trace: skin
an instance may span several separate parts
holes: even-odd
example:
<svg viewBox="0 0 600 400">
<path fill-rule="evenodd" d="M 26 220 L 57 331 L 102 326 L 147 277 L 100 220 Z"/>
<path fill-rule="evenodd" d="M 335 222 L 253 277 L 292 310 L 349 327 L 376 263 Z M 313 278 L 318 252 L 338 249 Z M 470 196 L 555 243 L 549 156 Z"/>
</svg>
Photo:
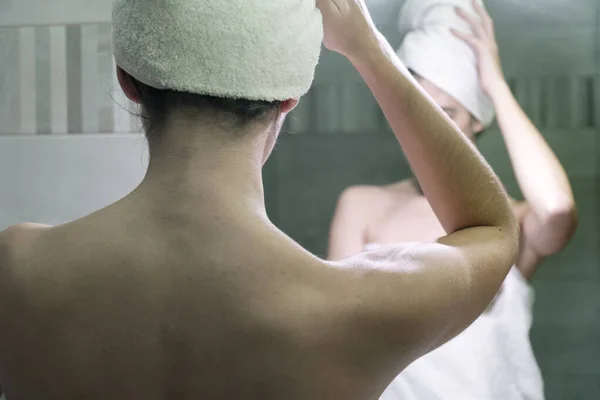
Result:
<svg viewBox="0 0 600 400">
<path fill-rule="evenodd" d="M 577 211 L 571 187 L 566 174 L 559 161 L 540 133 L 527 117 L 510 91 L 503 74 L 492 19 L 475 0 L 472 5 L 479 15 L 475 16 L 457 8 L 457 14 L 471 24 L 473 36 L 454 30 L 455 35 L 469 43 L 477 54 L 481 84 L 494 103 L 500 128 L 518 181 L 525 198 L 522 202 L 513 200 L 513 209 L 521 229 L 521 243 L 516 265 L 527 279 L 531 279 L 545 258 L 562 250 L 573 236 L 577 223 Z M 340 198 L 331 229 L 329 258 L 333 260 L 342 259 L 362 251 L 368 243 L 387 244 L 410 241 L 434 241 L 445 234 L 445 230 L 435 214 L 429 201 L 418 190 L 412 179 L 383 187 L 353 187 L 346 190 Z M 417 77 L 419 84 L 473 143 L 483 128 L 482 124 L 474 119 L 462 104 L 427 80 Z"/>
<path fill-rule="evenodd" d="M 297 101 L 284 102 L 277 122 L 248 125 L 243 132 L 230 132 L 192 118 L 185 110 L 171 115 L 158 141 L 152 142 L 150 168 L 141 186 L 118 203 L 72 223 L 55 227 L 26 224 L 11 228 L 0 235 L 0 375 L 9 399 L 133 398 L 156 399 L 376 399 L 396 375 L 412 361 L 458 334 L 484 310 L 507 274 L 518 250 L 517 226 L 501 184 L 477 152 L 413 82 L 387 42 L 377 32 L 362 0 L 321 0 L 317 3 L 324 16 L 325 46 L 346 56 L 363 76 L 383 108 L 438 216 L 450 234 L 435 243 L 399 245 L 334 263 L 315 258 L 274 227 L 265 214 L 261 169 L 274 144 L 274 134 Z M 140 100 L 128 74 L 119 69 L 120 84 L 131 100 Z M 451 167 L 460 158 L 468 172 Z"/>
</svg>

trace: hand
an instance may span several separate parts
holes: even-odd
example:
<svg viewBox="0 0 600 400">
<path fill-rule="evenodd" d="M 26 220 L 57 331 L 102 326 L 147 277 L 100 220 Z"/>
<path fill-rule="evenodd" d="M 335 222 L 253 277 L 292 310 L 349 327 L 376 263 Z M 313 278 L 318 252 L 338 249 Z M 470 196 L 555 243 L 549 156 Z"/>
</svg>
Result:
<svg viewBox="0 0 600 400">
<path fill-rule="evenodd" d="M 471 35 L 452 29 L 452 33 L 459 38 L 463 40 L 472 47 L 478 58 L 478 65 L 481 84 L 483 88 L 490 97 L 493 97 L 495 89 L 505 82 L 505 79 L 502 70 L 499 51 L 495 36 L 493 20 L 477 0 L 472 0 L 473 6 L 479 18 L 477 18 L 464 10 L 459 8 L 456 9 L 457 14 L 471 26 L 473 34 Z"/>
<path fill-rule="evenodd" d="M 379 35 L 366 6 L 364 0 L 316 0 L 317 5 L 323 15 L 324 33 L 323 43 L 329 50 L 337 52 L 347 57 L 361 51 L 364 47 L 369 45 L 376 41 Z"/>
</svg>

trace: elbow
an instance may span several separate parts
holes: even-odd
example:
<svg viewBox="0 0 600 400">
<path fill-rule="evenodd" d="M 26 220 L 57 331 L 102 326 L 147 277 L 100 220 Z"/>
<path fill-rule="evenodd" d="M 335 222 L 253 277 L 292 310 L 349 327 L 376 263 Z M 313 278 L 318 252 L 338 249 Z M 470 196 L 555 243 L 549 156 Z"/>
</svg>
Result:
<svg viewBox="0 0 600 400">
<path fill-rule="evenodd" d="M 573 199 L 570 199 L 558 202 L 548 210 L 546 221 L 546 226 L 553 231 L 561 233 L 567 237 L 567 242 L 574 234 L 578 225 L 578 213 L 576 205 Z"/>
<path fill-rule="evenodd" d="M 516 216 L 511 211 L 510 215 L 503 219 L 501 223 L 497 224 L 497 228 L 501 235 L 503 243 L 503 252 L 510 260 L 511 264 L 515 262 L 518 256 L 521 240 L 521 230 Z"/>
<path fill-rule="evenodd" d="M 563 206 L 554 210 L 551 214 L 551 221 L 556 225 L 561 227 L 565 232 L 569 233 L 569 239 L 574 234 L 578 226 L 579 221 L 577 208 L 574 202 L 569 203 L 571 204 L 566 204 Z"/>
<path fill-rule="evenodd" d="M 579 221 L 577 208 L 574 203 L 566 208 L 561 209 L 554 213 L 554 218 L 563 225 L 572 236 L 575 232 L 578 226 Z"/>
<path fill-rule="evenodd" d="M 506 237 L 508 254 L 512 254 L 511 260 L 512 260 L 511 264 L 514 264 L 516 262 L 519 252 L 521 240 L 521 232 L 517 220 L 515 219 L 514 223 L 506 227 Z"/>
<path fill-rule="evenodd" d="M 548 212 L 542 223 L 543 231 L 547 233 L 541 236 L 547 238 L 545 247 L 544 245 L 539 253 L 544 256 L 550 256 L 561 251 L 567 246 L 577 230 L 578 224 L 578 213 L 574 202 L 554 207 Z"/>
<path fill-rule="evenodd" d="M 504 234 L 505 240 L 507 244 L 507 249 L 510 253 L 514 253 L 516 259 L 519 250 L 521 233 L 519 223 L 514 213 L 511 211 L 502 224 L 500 224 L 500 231 Z"/>
</svg>

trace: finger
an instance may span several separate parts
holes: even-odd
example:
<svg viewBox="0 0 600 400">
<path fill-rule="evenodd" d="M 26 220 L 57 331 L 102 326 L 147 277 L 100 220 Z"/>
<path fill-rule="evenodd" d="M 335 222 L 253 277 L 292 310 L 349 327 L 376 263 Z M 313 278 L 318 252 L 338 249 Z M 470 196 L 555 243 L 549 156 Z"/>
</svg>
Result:
<svg viewBox="0 0 600 400">
<path fill-rule="evenodd" d="M 316 4 L 318 9 L 322 12 L 326 11 L 329 6 L 330 8 L 330 0 L 316 0 Z"/>
<path fill-rule="evenodd" d="M 326 15 L 330 15 L 333 10 L 337 10 L 337 5 L 331 0 L 316 0 L 316 4 L 318 9 L 320 10 L 322 14 Z"/>
<path fill-rule="evenodd" d="M 343 2 L 342 2 L 339 0 L 329 0 L 330 6 L 333 10 L 340 12 L 342 11 Z"/>
<path fill-rule="evenodd" d="M 482 46 L 482 41 L 478 38 L 472 35 L 468 34 L 462 32 L 452 28 L 451 31 L 454 35 L 465 42 L 478 54 L 481 52 Z"/>
<path fill-rule="evenodd" d="M 477 20 L 478 19 L 464 10 L 456 6 L 456 12 L 458 16 L 468 23 L 476 37 L 481 38 L 485 38 L 487 35 L 485 30 L 481 22 Z"/>
<path fill-rule="evenodd" d="M 494 24 L 492 18 L 481 4 L 479 0 L 472 0 L 473 7 L 475 11 L 480 18 L 486 30 L 490 36 L 494 36 Z"/>
</svg>

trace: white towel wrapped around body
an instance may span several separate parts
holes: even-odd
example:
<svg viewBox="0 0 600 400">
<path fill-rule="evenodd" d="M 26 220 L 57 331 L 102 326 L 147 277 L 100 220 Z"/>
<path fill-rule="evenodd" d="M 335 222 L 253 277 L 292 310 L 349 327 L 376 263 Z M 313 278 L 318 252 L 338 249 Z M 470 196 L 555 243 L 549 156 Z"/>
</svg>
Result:
<svg viewBox="0 0 600 400">
<path fill-rule="evenodd" d="M 400 15 L 399 28 L 404 37 L 403 42 L 397 52 L 399 57 L 408 68 L 435 85 L 457 100 L 480 122 L 487 127 L 493 122 L 495 114 L 493 104 L 481 86 L 478 72 L 476 55 L 470 46 L 452 34 L 451 28 L 471 34 L 470 26 L 456 14 L 455 7 L 461 7 L 476 16 L 470 0 L 407 0 L 404 4 Z"/>
<path fill-rule="evenodd" d="M 532 321 L 532 312 L 534 297 L 533 290 L 517 268 L 513 267 L 504 282 L 501 290 L 488 310 L 484 313 L 471 325 L 455 338 L 409 365 L 391 384 L 379 399 L 381 400 L 544 400 L 544 386 L 541 372 L 537 364 L 529 338 Z M 383 246 L 372 244 L 365 247 L 365 251 L 375 250 Z"/>
<path fill-rule="evenodd" d="M 301 97 L 310 89 L 320 53 L 323 34 L 322 17 L 313 0 L 116 0 L 113 9 L 113 45 L 117 64 L 136 79 L 154 88 L 174 90 L 222 97 L 272 101 Z"/>
</svg>

